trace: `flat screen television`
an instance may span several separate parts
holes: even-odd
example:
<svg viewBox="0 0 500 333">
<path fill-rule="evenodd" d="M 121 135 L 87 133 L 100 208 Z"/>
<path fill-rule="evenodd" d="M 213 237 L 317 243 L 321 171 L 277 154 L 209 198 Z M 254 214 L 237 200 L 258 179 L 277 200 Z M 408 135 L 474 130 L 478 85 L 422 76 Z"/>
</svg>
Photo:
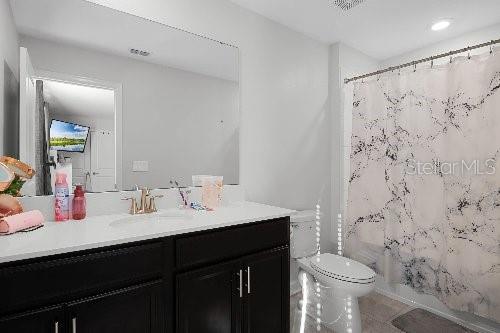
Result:
<svg viewBox="0 0 500 333">
<path fill-rule="evenodd" d="M 51 150 L 71 152 L 77 152 L 84 153 L 90 127 L 53 119 L 51 122 L 50 131 L 50 140 L 49 145 Z"/>
</svg>

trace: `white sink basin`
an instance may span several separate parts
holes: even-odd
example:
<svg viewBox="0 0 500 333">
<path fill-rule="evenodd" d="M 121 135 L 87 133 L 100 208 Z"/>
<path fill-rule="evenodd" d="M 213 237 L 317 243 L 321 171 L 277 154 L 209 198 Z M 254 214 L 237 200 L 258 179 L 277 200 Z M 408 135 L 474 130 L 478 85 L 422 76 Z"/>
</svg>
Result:
<svg viewBox="0 0 500 333">
<path fill-rule="evenodd" d="M 119 227 L 140 226 L 160 224 L 167 223 L 180 223 L 184 222 L 193 218 L 193 212 L 185 210 L 165 210 L 154 213 L 146 214 L 132 215 L 115 220 L 110 223 L 110 227 Z"/>
</svg>

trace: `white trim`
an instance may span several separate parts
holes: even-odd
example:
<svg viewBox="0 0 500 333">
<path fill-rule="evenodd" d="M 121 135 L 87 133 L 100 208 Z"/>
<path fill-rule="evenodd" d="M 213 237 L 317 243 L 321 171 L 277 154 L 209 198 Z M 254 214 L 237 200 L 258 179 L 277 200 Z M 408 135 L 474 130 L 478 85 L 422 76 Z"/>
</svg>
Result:
<svg viewBox="0 0 500 333">
<path fill-rule="evenodd" d="M 115 90 L 115 120 L 115 178 L 116 189 L 123 190 L 123 182 L 122 159 L 122 138 L 123 122 L 122 109 L 123 105 L 122 92 L 122 84 L 119 84 Z"/>
<path fill-rule="evenodd" d="M 81 85 L 90 87 L 108 89 L 113 90 L 122 85 L 119 83 L 97 79 L 80 76 L 69 74 L 36 69 L 38 70 L 35 70 L 36 78 L 42 80 L 47 80 L 59 82 L 66 83 Z"/>
<path fill-rule="evenodd" d="M 33 79 L 34 71 L 29 55 L 28 51 L 25 47 L 20 47 L 20 73 L 19 112 L 19 156 L 20 160 L 28 164 L 33 165 L 34 161 L 34 139 L 33 135 L 34 125 L 33 120 L 34 114 L 34 110 L 28 110 L 29 105 L 28 100 L 33 101 L 33 106 L 36 107 L 34 100 L 29 98 L 36 98 L 36 86 Z M 35 96 L 27 96 L 28 78 L 35 90 Z"/>
<path fill-rule="evenodd" d="M 115 182 L 117 189 L 121 190 L 123 182 L 122 161 L 122 148 L 123 118 L 122 114 L 123 102 L 123 88 L 121 83 L 111 82 L 97 79 L 78 76 L 69 74 L 40 70 L 36 70 L 36 79 L 43 80 L 47 80 L 65 83 L 75 84 L 85 86 L 96 88 L 100 88 L 112 90 L 114 91 L 114 123 L 115 127 L 114 131 L 115 135 Z"/>
<path fill-rule="evenodd" d="M 19 154 L 18 158 L 22 161 L 30 165 L 34 165 L 36 160 L 35 155 L 35 121 L 36 99 L 36 83 L 34 79 L 35 75 L 35 71 L 30 59 L 28 50 L 24 47 L 20 47 L 20 51 L 19 60 L 20 64 L 19 69 L 19 125 Z M 35 175 L 31 181 L 25 184 L 21 191 L 21 195 L 36 195 L 36 179 L 39 175 Z"/>
<path fill-rule="evenodd" d="M 242 177 L 243 173 L 242 164 L 244 157 L 242 153 L 243 149 L 242 150 L 243 135 L 242 137 L 243 128 L 242 124 L 243 118 L 243 112 L 242 114 L 243 107 L 242 76 L 242 52 L 237 46 L 237 51 L 238 79 L 238 111 L 237 109 L 238 115 L 238 162 L 237 160 L 238 166 L 238 175 L 237 184 L 242 184 Z"/>
<path fill-rule="evenodd" d="M 19 107 L 19 156 L 18 158 L 26 163 L 32 163 L 29 159 L 28 144 L 29 141 L 28 136 L 28 131 L 25 125 L 27 124 L 28 118 L 26 110 L 27 106 L 26 103 L 27 99 L 26 92 L 26 86 L 27 84 L 25 80 L 28 76 L 28 72 L 26 67 L 27 61 L 27 52 L 26 48 L 20 47 L 20 78 Z"/>
</svg>

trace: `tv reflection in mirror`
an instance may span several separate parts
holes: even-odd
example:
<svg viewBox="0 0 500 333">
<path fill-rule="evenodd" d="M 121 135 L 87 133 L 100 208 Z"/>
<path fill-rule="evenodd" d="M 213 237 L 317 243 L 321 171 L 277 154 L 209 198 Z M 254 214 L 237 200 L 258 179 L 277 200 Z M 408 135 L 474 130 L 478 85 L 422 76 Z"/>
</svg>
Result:
<svg viewBox="0 0 500 333">
<path fill-rule="evenodd" d="M 83 153 L 85 149 L 86 144 L 90 128 L 89 127 L 67 122 L 62 121 L 53 119 L 51 123 L 50 130 L 50 149 L 55 151 L 76 152 Z"/>
</svg>

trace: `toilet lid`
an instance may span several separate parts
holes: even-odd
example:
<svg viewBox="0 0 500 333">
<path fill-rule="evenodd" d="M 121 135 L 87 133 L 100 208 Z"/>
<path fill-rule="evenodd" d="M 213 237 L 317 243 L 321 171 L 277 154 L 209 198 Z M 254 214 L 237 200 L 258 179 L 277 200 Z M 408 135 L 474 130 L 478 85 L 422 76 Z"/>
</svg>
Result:
<svg viewBox="0 0 500 333">
<path fill-rule="evenodd" d="M 345 257 L 327 253 L 312 257 L 310 260 L 311 266 L 317 271 L 331 277 L 353 282 L 368 282 L 374 279 L 376 274 L 372 269 L 365 265 Z"/>
</svg>

